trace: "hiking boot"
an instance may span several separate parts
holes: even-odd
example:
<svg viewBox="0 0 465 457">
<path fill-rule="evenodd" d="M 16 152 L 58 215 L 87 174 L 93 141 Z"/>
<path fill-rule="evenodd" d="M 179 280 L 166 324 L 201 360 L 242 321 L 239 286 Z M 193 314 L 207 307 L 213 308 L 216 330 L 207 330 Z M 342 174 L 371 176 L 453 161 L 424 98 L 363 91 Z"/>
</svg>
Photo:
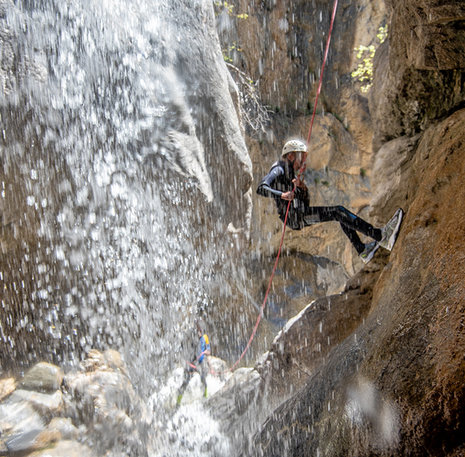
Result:
<svg viewBox="0 0 465 457">
<path fill-rule="evenodd" d="M 360 253 L 360 257 L 365 264 L 367 264 L 373 257 L 377 250 L 378 250 L 379 246 L 378 242 L 374 241 L 365 245 L 365 250 Z"/>
<path fill-rule="evenodd" d="M 381 230 L 382 234 L 382 238 L 379 244 L 382 247 L 390 251 L 391 251 L 397 238 L 403 216 L 403 211 L 400 207 L 393 216 Z"/>
</svg>

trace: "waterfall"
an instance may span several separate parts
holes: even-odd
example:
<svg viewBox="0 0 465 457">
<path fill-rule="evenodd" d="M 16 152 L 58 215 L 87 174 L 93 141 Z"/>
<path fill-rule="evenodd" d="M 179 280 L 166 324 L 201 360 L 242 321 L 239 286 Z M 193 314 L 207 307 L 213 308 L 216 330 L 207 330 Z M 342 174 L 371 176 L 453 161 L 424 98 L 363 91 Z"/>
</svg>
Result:
<svg viewBox="0 0 465 457">
<path fill-rule="evenodd" d="M 0 336 L 8 349 L 4 359 L 20 365 L 47 355 L 60 364 L 74 364 L 88 349 L 112 347 L 123 352 L 136 384 L 150 391 L 152 378 L 165 375 L 169 368 L 183 359 L 184 338 L 190 335 L 194 318 L 211 306 L 211 284 L 221 283 L 221 269 L 226 267 L 225 253 L 217 243 L 231 244 L 224 236 L 230 218 L 247 229 L 237 215 L 247 213 L 250 164 L 229 92 L 231 87 L 214 32 L 214 17 L 211 2 L 157 1 L 142 0 L 130 3 L 118 0 L 64 2 L 48 0 L 37 2 L 0 2 L 3 55 L 1 110 L 2 138 L 0 145 L 1 170 L 2 251 L 1 271 L 4 293 Z M 233 190 L 220 188 L 224 169 L 213 171 L 220 162 L 238 185 Z M 210 48 L 204 48 L 206 40 L 211 40 Z"/>
</svg>

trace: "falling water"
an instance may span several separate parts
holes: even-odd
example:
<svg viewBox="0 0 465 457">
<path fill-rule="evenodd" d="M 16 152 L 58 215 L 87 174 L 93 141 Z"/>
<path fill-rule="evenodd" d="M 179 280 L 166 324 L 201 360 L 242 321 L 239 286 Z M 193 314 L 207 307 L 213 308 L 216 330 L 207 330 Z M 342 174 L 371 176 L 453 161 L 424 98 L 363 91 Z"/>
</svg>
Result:
<svg viewBox="0 0 465 457">
<path fill-rule="evenodd" d="M 211 5 L 205 2 L 100 0 L 87 2 L 25 1 L 0 3 L 3 46 L 7 70 L 2 72 L 0 170 L 2 239 L 1 244 L 2 315 L 0 333 L 4 350 L 2 365 L 22 366 L 45 355 L 61 365 L 76 363 L 89 348 L 114 348 L 120 350 L 129 364 L 134 382 L 144 391 L 150 391 L 153 379 L 164 375 L 173 364 L 183 360 L 183 340 L 190 335 L 193 320 L 211 307 L 211 284 L 223 283 L 218 277 L 229 256 L 219 242 L 234 250 L 234 243 L 224 235 L 228 221 L 220 216 L 229 211 L 240 229 L 241 222 L 224 200 L 242 200 L 235 195 L 224 197 L 219 189 L 213 203 L 213 192 L 221 177 L 208 171 L 221 159 L 212 157 L 213 148 L 218 157 L 225 148 L 208 117 L 217 110 L 183 57 L 190 51 L 194 60 L 200 61 L 194 46 L 179 57 L 177 50 L 185 48 L 193 26 L 204 31 L 204 21 L 212 20 Z M 237 132 L 225 125 L 234 136 L 229 148 L 241 148 L 238 123 Z M 225 164 L 235 168 L 233 158 Z M 240 172 L 234 179 L 241 182 Z"/>
<path fill-rule="evenodd" d="M 62 366 L 74 366 L 90 348 L 115 348 L 123 353 L 134 384 L 145 397 L 166 380 L 173 367 L 184 361 L 194 319 L 212 310 L 212 286 L 220 297 L 234 280 L 234 268 L 231 279 L 220 279 L 237 245 L 227 234 L 227 223 L 234 219 L 236 234 L 248 229 L 236 212 L 246 212 L 247 200 L 241 200 L 247 178 L 248 157 L 221 159 L 222 151 L 246 155 L 237 120 L 220 119 L 227 109 L 234 111 L 225 76 L 211 67 L 214 78 L 202 83 L 185 59 L 190 52 L 194 63 L 208 66 L 192 45 L 192 26 L 205 31 L 205 21 L 214 21 L 209 2 L 100 0 L 86 2 L 26 1 L 0 2 L 3 59 L 1 109 L 0 177 L 2 314 L 0 325 L 2 368 L 18 369 L 44 357 Z M 229 190 L 217 189 L 223 170 L 209 172 L 223 161 L 236 186 Z M 216 85 L 224 99 L 220 108 L 206 95 L 215 92 L 208 84 Z M 231 137 L 226 142 L 210 117 L 214 117 Z"/>
</svg>

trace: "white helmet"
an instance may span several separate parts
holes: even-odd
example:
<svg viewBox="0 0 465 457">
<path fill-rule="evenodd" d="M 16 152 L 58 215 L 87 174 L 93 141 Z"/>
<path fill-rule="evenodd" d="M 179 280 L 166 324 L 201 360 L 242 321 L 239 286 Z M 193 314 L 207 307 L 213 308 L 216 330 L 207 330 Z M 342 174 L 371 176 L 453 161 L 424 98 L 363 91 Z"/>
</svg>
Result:
<svg viewBox="0 0 465 457">
<path fill-rule="evenodd" d="M 282 150 L 282 152 L 281 156 L 284 158 L 285 156 L 291 152 L 307 152 L 307 147 L 305 143 L 303 141 L 294 139 L 286 142 Z"/>
</svg>

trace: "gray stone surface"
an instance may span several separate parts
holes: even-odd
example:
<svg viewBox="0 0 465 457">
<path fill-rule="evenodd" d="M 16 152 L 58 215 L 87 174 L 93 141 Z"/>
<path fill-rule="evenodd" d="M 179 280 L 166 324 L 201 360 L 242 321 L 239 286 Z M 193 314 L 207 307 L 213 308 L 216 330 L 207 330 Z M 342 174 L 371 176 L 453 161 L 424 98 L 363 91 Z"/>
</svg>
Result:
<svg viewBox="0 0 465 457">
<path fill-rule="evenodd" d="M 36 390 L 42 392 L 53 392 L 59 389 L 63 380 L 64 374 L 62 369 L 52 364 L 44 362 L 40 362 L 28 370 L 20 382 L 21 387 L 26 390 Z"/>
</svg>

